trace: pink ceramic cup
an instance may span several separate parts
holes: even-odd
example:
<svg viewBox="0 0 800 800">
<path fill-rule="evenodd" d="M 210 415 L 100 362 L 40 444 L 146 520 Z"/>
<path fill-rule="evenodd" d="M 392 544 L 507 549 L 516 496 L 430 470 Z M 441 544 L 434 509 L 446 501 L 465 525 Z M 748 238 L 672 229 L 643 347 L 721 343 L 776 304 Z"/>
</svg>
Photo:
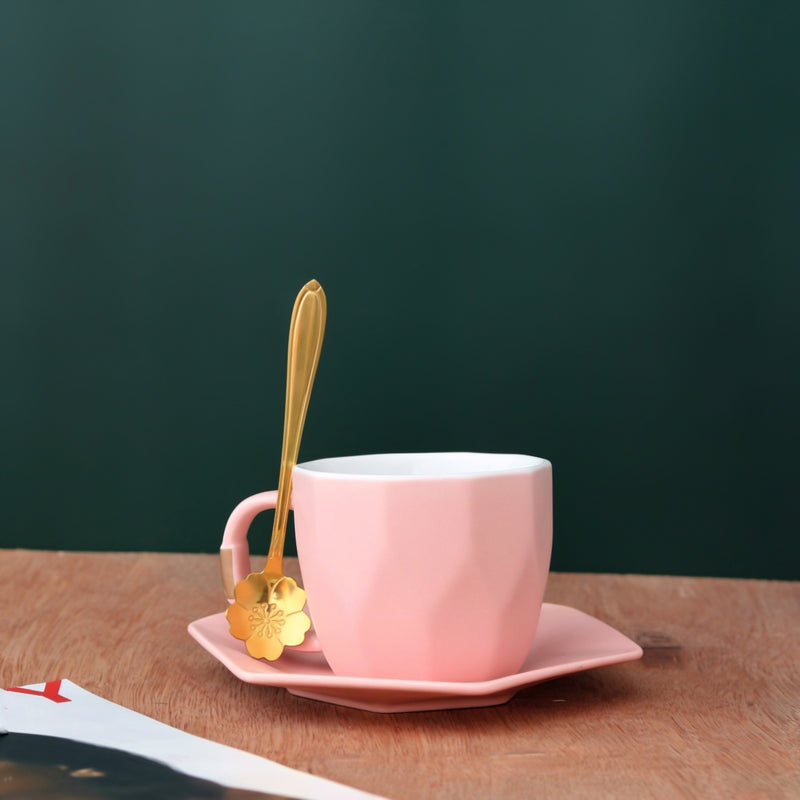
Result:
<svg viewBox="0 0 800 800">
<path fill-rule="evenodd" d="M 535 636 L 549 569 L 552 540 L 552 471 L 550 462 L 533 456 L 477 453 L 373 454 L 318 460 L 294 467 L 292 495 L 298 553 L 309 610 L 320 646 L 333 672 L 339 676 L 434 681 L 482 681 L 516 673 L 530 650 Z M 248 499 L 255 509 L 275 493 L 264 493 Z M 240 577 L 246 568 L 243 563 L 233 571 Z"/>
</svg>

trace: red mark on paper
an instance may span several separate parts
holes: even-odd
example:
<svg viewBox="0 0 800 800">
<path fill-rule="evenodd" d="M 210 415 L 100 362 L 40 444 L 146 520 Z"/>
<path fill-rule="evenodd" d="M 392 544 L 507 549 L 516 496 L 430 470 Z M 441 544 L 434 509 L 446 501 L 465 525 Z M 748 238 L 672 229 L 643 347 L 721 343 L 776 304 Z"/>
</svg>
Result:
<svg viewBox="0 0 800 800">
<path fill-rule="evenodd" d="M 47 682 L 43 691 L 36 690 L 24 687 L 7 687 L 5 691 L 9 691 L 43 697 L 57 703 L 67 702 L 71 702 L 71 699 L 60 694 L 61 680 Z"/>
</svg>

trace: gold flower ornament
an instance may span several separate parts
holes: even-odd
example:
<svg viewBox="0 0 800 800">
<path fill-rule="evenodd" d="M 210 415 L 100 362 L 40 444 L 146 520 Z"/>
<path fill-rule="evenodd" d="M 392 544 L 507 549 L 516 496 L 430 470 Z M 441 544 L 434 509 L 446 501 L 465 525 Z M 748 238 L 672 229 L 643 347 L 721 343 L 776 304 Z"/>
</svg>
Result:
<svg viewBox="0 0 800 800">
<path fill-rule="evenodd" d="M 273 575 L 262 572 L 251 574 L 235 586 L 235 602 L 229 606 L 226 615 L 232 636 L 245 641 L 248 653 L 253 657 L 274 661 L 282 654 L 284 647 L 301 644 L 311 625 L 310 618 L 302 611 L 306 601 L 305 591 L 292 579 L 283 575 Z"/>
</svg>

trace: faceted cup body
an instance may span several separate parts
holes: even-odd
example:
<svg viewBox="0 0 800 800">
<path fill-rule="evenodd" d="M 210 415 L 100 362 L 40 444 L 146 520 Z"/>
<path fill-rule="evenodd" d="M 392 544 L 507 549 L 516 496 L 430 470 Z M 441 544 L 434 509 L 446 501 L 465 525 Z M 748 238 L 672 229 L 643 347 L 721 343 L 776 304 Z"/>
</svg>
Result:
<svg viewBox="0 0 800 800">
<path fill-rule="evenodd" d="M 481 681 L 516 673 L 530 650 L 535 635 L 549 568 L 552 540 L 552 471 L 549 461 L 529 456 L 470 453 L 428 453 L 424 454 L 387 454 L 321 460 L 294 467 L 292 493 L 298 554 L 311 617 L 323 652 L 334 674 L 345 676 L 436 681 Z"/>
</svg>

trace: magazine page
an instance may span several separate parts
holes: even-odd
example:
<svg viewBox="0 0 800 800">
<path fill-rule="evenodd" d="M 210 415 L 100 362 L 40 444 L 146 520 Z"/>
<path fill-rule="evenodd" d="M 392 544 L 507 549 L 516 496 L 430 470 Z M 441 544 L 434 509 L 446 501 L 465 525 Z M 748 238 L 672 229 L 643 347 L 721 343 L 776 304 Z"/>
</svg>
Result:
<svg viewBox="0 0 800 800">
<path fill-rule="evenodd" d="M 252 798 L 296 798 L 304 800 L 368 800 L 377 796 L 283 766 L 264 758 L 194 736 L 96 696 L 67 679 L 43 683 L 0 690 L 0 797 L 5 798 L 214 798 L 241 800 Z"/>
</svg>

